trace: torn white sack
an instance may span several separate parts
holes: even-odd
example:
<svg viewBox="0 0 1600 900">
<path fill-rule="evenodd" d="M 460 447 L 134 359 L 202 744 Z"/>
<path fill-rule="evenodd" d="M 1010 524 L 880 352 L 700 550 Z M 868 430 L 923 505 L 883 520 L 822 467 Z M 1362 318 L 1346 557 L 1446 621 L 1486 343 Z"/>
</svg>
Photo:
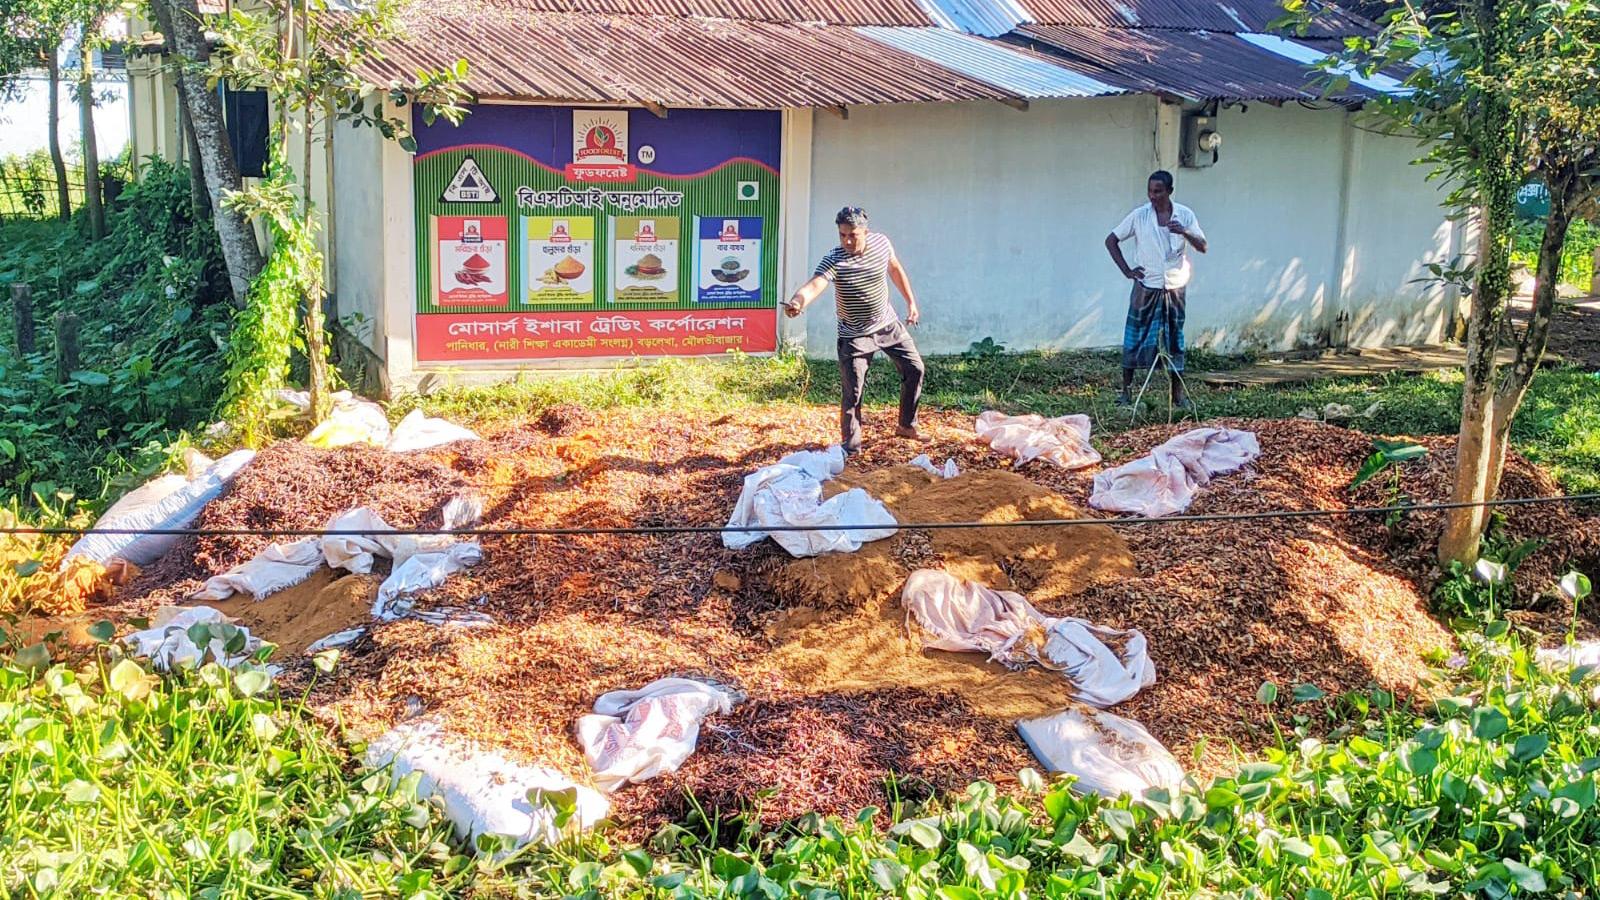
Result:
<svg viewBox="0 0 1600 900">
<path fill-rule="evenodd" d="M 921 454 L 912 459 L 909 464 L 937 477 L 948 479 L 956 477 L 960 474 L 959 468 L 953 458 L 947 458 L 942 468 L 936 467 L 928 454 Z"/>
<path fill-rule="evenodd" d="M 322 542 L 320 538 L 310 537 L 288 544 L 273 544 L 254 558 L 206 581 L 201 590 L 192 595 L 193 599 L 208 601 L 221 601 L 237 593 L 245 593 L 258 601 L 307 580 L 323 563 Z"/>
<path fill-rule="evenodd" d="M 613 691 L 600 696 L 595 702 L 594 713 L 580 718 L 576 727 L 578 739 L 595 774 L 595 782 L 603 791 L 614 791 L 629 783 L 642 781 L 666 772 L 676 771 L 695 749 L 701 724 L 709 715 L 729 713 L 738 699 L 734 694 L 706 682 L 684 678 L 662 678 L 636 690 Z"/>
<path fill-rule="evenodd" d="M 1216 476 L 1236 471 L 1260 456 L 1259 442 L 1253 433 L 1223 428 L 1200 428 L 1183 433 L 1154 448 L 1150 454 L 1116 468 L 1096 474 L 1089 504 L 1096 509 L 1155 517 L 1171 515 L 1183 511 L 1191 504 L 1196 493 Z"/>
<path fill-rule="evenodd" d="M 516 762 L 501 754 L 446 735 L 436 722 L 426 719 L 400 724 L 369 744 L 364 757 L 368 765 L 378 769 L 392 764 L 395 777 L 420 772 L 419 793 L 422 797 L 438 795 L 457 835 L 475 847 L 478 836 L 485 834 L 503 835 L 512 841 L 511 850 L 528 843 L 553 844 L 569 833 L 592 828 L 609 814 L 610 803 L 602 793 L 576 784 L 555 769 Z M 568 804 L 573 812 L 564 829 L 556 826 L 561 805 Z"/>
<path fill-rule="evenodd" d="M 429 449 L 458 441 L 476 441 L 482 439 L 475 432 L 440 418 L 427 417 L 421 410 L 412 410 L 394 428 L 386 448 L 392 452 L 408 452 Z"/>
<path fill-rule="evenodd" d="M 977 583 L 960 580 L 940 570 L 921 569 L 909 576 L 901 600 L 925 633 L 925 648 L 986 653 L 990 659 L 1013 669 L 1033 664 L 1061 673 L 1071 684 L 1078 699 L 1103 709 L 1125 700 L 1156 681 L 1156 669 L 1148 654 L 1146 638 L 1140 631 L 1104 628 L 1077 618 L 1044 616 L 1018 593 L 993 590 Z"/>
<path fill-rule="evenodd" d="M 242 591 L 259 600 L 306 580 L 323 564 L 357 574 L 371 573 L 376 557 L 390 558 L 394 563 L 389 576 L 380 585 L 373 609 L 374 617 L 388 621 L 404 615 L 390 608 L 397 602 L 442 584 L 451 575 L 482 561 L 482 549 L 476 542 L 460 540 L 448 534 L 424 535 L 383 534 L 393 529 L 372 510 L 360 506 L 337 515 L 327 522 L 324 530 L 370 532 L 309 537 L 290 544 L 273 544 L 253 559 L 208 580 L 194 598 L 216 601 Z M 457 515 L 472 514 L 475 505 L 469 502 L 457 508 Z M 465 527 L 451 522 L 447 504 L 446 527 Z"/>
<path fill-rule="evenodd" d="M 723 532 L 723 544 L 730 549 L 743 549 L 769 536 L 793 556 L 810 557 L 826 552 L 852 552 L 866 543 L 895 535 L 897 522 L 885 506 L 862 489 L 852 489 L 823 501 L 823 482 L 843 471 L 844 455 L 841 447 L 835 444 L 826 451 L 800 451 L 748 475 L 727 526 L 751 530 Z M 825 526 L 840 524 L 882 526 L 877 528 L 829 532 Z M 793 526 L 809 530 L 765 532 L 761 526 Z"/>
<path fill-rule="evenodd" d="M 995 411 L 986 411 L 978 416 L 975 425 L 977 436 L 997 452 L 1014 458 L 1018 467 L 1040 458 L 1068 471 L 1098 464 L 1102 457 L 1090 444 L 1091 420 L 1087 415 L 1070 415 L 1047 419 L 1037 414 L 1011 416 Z"/>
<path fill-rule="evenodd" d="M 1017 722 L 1018 731 L 1032 752 L 1050 771 L 1077 776 L 1073 789 L 1113 799 L 1125 794 L 1138 798 L 1154 787 L 1176 792 L 1184 781 L 1184 771 L 1172 754 L 1139 723 L 1110 713 L 1090 710 L 1067 709 L 1051 715 Z"/>
<path fill-rule="evenodd" d="M 410 610 L 410 600 L 417 594 L 442 585 L 450 576 L 482 561 L 482 548 L 475 542 L 464 541 L 452 544 L 441 550 L 416 553 L 395 565 L 390 574 L 379 587 L 372 611 L 375 620 L 389 621 L 404 617 Z"/>
<path fill-rule="evenodd" d="M 229 454 L 189 478 L 172 474 L 158 478 L 122 498 L 94 523 L 96 529 L 182 529 L 190 526 L 209 502 L 217 497 L 242 468 L 254 458 L 255 451 L 241 450 Z M 181 540 L 179 535 L 145 534 L 90 534 L 84 536 L 70 548 L 61 563 L 63 570 L 74 559 L 87 558 L 103 566 L 120 559 L 141 567 L 153 564 Z"/>
<path fill-rule="evenodd" d="M 178 667 L 203 665 L 207 653 L 219 664 L 230 669 L 247 660 L 261 645 L 261 641 L 243 627 L 236 626 L 245 638 L 243 646 L 234 654 L 227 653 L 226 640 L 214 630 L 204 647 L 196 644 L 189 634 L 191 626 L 231 624 L 225 615 L 213 607 L 166 608 L 160 611 L 150 627 L 124 636 L 123 641 L 132 656 L 148 658 L 157 671 L 166 672 Z"/>
<path fill-rule="evenodd" d="M 377 403 L 346 395 L 343 399 L 336 400 L 328 417 L 314 428 L 304 439 L 304 443 L 326 449 L 331 449 L 361 443 L 382 447 L 386 446 L 392 436 L 386 413 Z"/>
</svg>

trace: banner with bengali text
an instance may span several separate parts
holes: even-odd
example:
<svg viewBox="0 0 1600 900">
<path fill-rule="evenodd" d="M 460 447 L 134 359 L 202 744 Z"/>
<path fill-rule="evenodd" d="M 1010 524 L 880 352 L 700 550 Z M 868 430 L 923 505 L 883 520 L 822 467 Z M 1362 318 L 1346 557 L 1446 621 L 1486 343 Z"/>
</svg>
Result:
<svg viewBox="0 0 1600 900">
<path fill-rule="evenodd" d="M 777 347 L 776 311 L 771 309 L 731 309 L 710 311 L 655 310 L 647 311 L 478 313 L 436 314 L 416 317 L 416 355 L 419 362 L 439 364 L 486 362 L 528 362 L 567 358 L 625 358 L 629 357 L 711 355 L 736 350 L 748 353 L 772 353 Z"/>
</svg>

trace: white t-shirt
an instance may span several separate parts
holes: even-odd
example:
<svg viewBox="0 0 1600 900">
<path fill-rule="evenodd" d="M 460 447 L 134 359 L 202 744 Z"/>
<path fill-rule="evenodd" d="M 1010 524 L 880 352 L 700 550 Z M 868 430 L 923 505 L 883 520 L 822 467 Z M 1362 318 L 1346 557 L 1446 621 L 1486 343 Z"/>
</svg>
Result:
<svg viewBox="0 0 1600 900">
<path fill-rule="evenodd" d="M 1183 236 L 1172 233 L 1158 223 L 1156 211 L 1148 202 L 1129 213 L 1112 232 L 1121 241 L 1133 240 L 1133 253 L 1126 254 L 1130 267 L 1142 267 L 1144 271 L 1143 284 L 1148 288 L 1174 290 L 1187 286 L 1191 272 L 1188 256 L 1188 242 Z M 1203 240 L 1204 235 L 1192 210 L 1174 202 L 1172 217 L 1194 236 Z"/>
</svg>

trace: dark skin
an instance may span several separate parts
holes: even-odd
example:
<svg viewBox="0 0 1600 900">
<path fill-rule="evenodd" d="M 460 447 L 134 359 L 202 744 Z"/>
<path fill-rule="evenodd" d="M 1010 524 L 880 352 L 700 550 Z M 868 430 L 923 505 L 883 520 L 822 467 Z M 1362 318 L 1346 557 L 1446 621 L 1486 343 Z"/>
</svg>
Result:
<svg viewBox="0 0 1600 900">
<path fill-rule="evenodd" d="M 1147 184 L 1147 197 L 1157 216 L 1158 224 L 1174 234 L 1181 235 L 1198 253 L 1206 253 L 1207 243 L 1203 237 L 1188 232 L 1181 223 L 1173 218 L 1172 191 L 1162 180 L 1151 179 Z M 1144 278 L 1145 271 L 1142 266 L 1129 266 L 1122 252 L 1119 240 L 1114 233 L 1106 236 L 1105 245 L 1112 259 L 1124 276 L 1132 281 Z M 1172 401 L 1175 405 L 1184 403 L 1187 399 L 1182 383 L 1178 378 L 1169 376 Z M 1122 395 L 1128 397 L 1136 370 L 1124 367 L 1122 382 Z"/>
</svg>

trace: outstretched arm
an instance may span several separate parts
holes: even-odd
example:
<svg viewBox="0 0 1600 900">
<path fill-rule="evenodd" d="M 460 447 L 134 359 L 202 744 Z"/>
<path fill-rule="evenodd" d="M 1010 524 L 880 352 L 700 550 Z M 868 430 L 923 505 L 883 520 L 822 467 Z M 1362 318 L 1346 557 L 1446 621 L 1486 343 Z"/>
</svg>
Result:
<svg viewBox="0 0 1600 900">
<path fill-rule="evenodd" d="M 891 279 L 906 300 L 907 306 L 906 324 L 911 325 L 916 325 L 920 319 L 920 310 L 907 274 L 897 257 L 891 257 L 888 270 Z"/>
<path fill-rule="evenodd" d="M 798 316 L 802 310 L 817 298 L 827 289 L 828 279 L 821 275 L 816 275 L 799 288 L 784 305 L 785 314 L 791 318 Z"/>
</svg>

